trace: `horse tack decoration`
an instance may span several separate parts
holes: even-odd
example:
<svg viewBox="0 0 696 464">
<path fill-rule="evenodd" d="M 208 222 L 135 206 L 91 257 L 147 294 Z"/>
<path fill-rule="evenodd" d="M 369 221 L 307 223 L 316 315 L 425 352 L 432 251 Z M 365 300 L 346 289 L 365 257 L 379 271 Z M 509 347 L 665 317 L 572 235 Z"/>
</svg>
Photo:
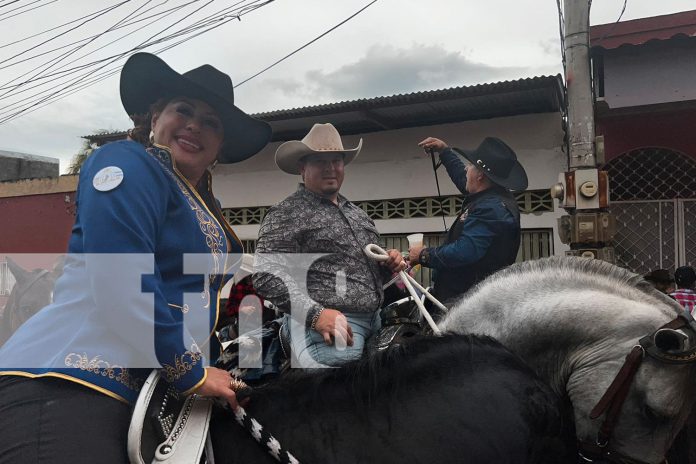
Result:
<svg viewBox="0 0 696 464">
<path fill-rule="evenodd" d="M 200 462 L 205 453 L 206 462 L 213 464 L 212 444 L 208 432 L 213 409 L 213 400 L 194 394 L 184 397 L 179 394 L 173 386 L 166 381 L 159 369 L 154 369 L 144 383 L 134 407 L 129 428 L 127 442 L 129 459 L 132 464 L 187 464 Z M 234 414 L 238 424 L 247 430 L 251 435 L 274 459 L 283 464 L 301 464 L 290 452 L 284 450 L 279 442 L 255 419 L 249 416 L 241 405 Z M 250 393 L 250 389 L 243 381 L 232 379 L 231 388 L 238 393 L 240 400 Z"/>
<path fill-rule="evenodd" d="M 628 355 L 624 363 L 611 384 L 590 414 L 591 419 L 598 419 L 602 414 L 606 414 L 594 443 L 578 441 L 579 456 L 586 462 L 593 462 L 597 460 L 627 464 L 642 462 L 627 457 L 612 450 L 610 444 L 613 430 L 633 380 L 646 354 L 661 362 L 672 364 L 690 364 L 696 362 L 696 344 L 691 343 L 689 348 L 685 346 L 685 342 L 696 339 L 696 322 L 689 311 L 684 312 L 652 333 L 641 338 Z M 690 332 L 689 335 L 676 331 L 681 329 Z"/>
<path fill-rule="evenodd" d="M 670 364 L 690 364 L 696 362 L 696 321 L 689 311 L 685 311 L 675 319 L 659 328 L 656 332 L 641 339 L 639 343 L 645 350 L 648 355 L 660 361 Z M 681 332 L 675 332 L 679 330 L 689 331 L 689 335 Z"/>
<path fill-rule="evenodd" d="M 695 400 L 691 390 L 696 377 L 696 324 L 677 302 L 656 290 L 640 276 L 602 261 L 575 257 L 554 257 L 515 264 L 491 276 L 471 290 L 452 308 L 439 325 L 444 332 L 484 334 L 495 338 L 522 358 L 559 394 L 566 398 L 571 408 L 577 441 L 581 444 L 581 463 L 597 460 L 629 464 L 662 464 L 677 433 L 685 422 Z"/>
</svg>

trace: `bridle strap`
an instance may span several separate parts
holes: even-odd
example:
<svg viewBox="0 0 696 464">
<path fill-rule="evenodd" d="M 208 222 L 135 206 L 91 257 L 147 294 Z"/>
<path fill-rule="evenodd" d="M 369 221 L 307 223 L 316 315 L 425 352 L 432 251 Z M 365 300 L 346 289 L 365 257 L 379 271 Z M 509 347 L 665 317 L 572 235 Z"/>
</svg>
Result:
<svg viewBox="0 0 696 464">
<path fill-rule="evenodd" d="M 594 408 L 590 411 L 590 418 L 595 419 L 606 413 L 605 418 L 598 431 L 595 443 L 579 441 L 578 446 L 581 458 L 588 462 L 601 458 L 610 462 L 627 463 L 641 463 L 611 450 L 608 445 L 623 405 L 627 397 L 634 378 L 646 354 L 663 362 L 688 363 L 696 361 L 696 355 L 691 350 L 686 355 L 669 357 L 666 353 L 662 353 L 655 345 L 653 338 L 658 331 L 664 329 L 670 329 L 675 330 L 688 327 L 696 332 L 696 322 L 689 313 L 684 313 L 662 326 L 656 331 L 640 339 L 639 344 L 634 346 L 626 358 L 623 365 L 606 391 Z"/>
<path fill-rule="evenodd" d="M 595 419 L 607 412 L 604 421 L 601 426 L 597 436 L 597 445 L 604 448 L 608 443 L 615 425 L 636 373 L 645 355 L 645 351 L 640 345 L 636 345 L 627 356 L 625 362 L 609 387 L 600 400 L 590 413 L 590 418 Z"/>
</svg>

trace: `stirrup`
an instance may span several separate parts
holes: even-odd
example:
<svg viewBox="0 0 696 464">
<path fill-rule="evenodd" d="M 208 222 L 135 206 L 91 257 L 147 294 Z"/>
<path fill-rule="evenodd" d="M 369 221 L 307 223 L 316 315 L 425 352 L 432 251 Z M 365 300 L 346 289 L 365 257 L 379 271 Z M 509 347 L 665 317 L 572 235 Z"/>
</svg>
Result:
<svg viewBox="0 0 696 464">
<path fill-rule="evenodd" d="M 193 394 L 183 398 L 170 384 L 161 379 L 159 370 L 155 368 L 146 380 L 135 404 L 128 432 L 128 453 L 131 464 L 184 464 L 199 463 L 205 449 L 212 409 L 212 400 Z"/>
</svg>

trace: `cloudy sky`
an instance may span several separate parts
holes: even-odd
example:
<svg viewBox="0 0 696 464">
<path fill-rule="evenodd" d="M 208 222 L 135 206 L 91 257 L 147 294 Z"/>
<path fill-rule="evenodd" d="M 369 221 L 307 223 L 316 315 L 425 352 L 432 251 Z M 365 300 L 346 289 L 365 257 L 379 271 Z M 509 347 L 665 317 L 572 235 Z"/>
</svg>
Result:
<svg viewBox="0 0 696 464">
<path fill-rule="evenodd" d="M 0 0 L 0 149 L 60 158 L 62 172 L 82 143 L 80 136 L 103 130 L 123 130 L 131 127 L 118 98 L 118 67 L 124 61 L 112 58 L 145 43 L 173 35 L 204 19 L 219 17 L 222 9 L 240 15 L 238 20 L 231 15 L 213 24 L 221 25 L 192 39 L 190 33 L 144 49 L 152 52 L 187 38 L 191 39 L 159 54 L 163 59 L 181 73 L 207 62 L 230 75 L 237 84 L 310 41 L 368 5 L 373 0 L 275 0 L 254 10 L 238 8 L 265 3 L 255 0 Z M 555 0 L 377 0 L 357 16 L 275 67 L 239 86 L 234 92 L 238 106 L 251 113 L 411 92 L 561 73 L 557 6 Z M 693 0 L 628 0 L 622 21 L 694 9 Z M 618 19 L 624 0 L 594 0 L 590 24 L 612 23 Z M 66 96 L 65 92 L 73 90 L 113 70 L 112 76 Z M 43 99 L 64 97 L 54 101 Z"/>
</svg>

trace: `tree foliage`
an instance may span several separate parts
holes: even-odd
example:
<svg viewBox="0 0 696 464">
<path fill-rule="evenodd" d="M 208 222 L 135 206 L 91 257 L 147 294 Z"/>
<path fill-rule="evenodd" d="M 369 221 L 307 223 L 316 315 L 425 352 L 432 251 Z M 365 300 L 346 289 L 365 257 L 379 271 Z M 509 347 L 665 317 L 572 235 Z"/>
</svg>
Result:
<svg viewBox="0 0 696 464">
<path fill-rule="evenodd" d="M 67 170 L 69 175 L 75 175 L 79 174 L 82 165 L 89 156 L 96 148 L 96 144 L 92 143 L 88 138 L 84 138 L 82 146 L 78 152 L 72 158 L 69 166 Z M 111 131 L 102 129 L 95 132 L 95 135 L 107 134 Z"/>
</svg>

